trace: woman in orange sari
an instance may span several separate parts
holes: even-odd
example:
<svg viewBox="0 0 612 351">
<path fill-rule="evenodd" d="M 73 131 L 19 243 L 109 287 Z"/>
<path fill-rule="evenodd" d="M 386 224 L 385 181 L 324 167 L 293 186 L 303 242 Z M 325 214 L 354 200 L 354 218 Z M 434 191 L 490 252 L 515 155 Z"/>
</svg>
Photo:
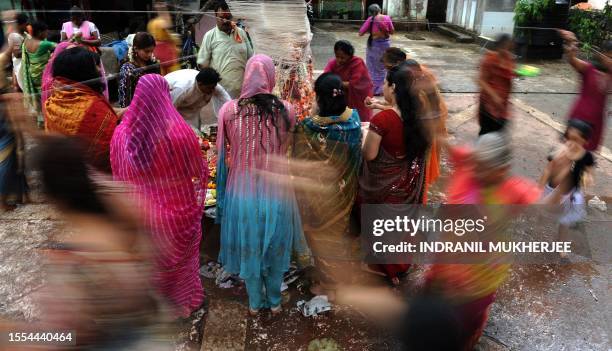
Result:
<svg viewBox="0 0 612 351">
<path fill-rule="evenodd" d="M 66 50 L 58 55 L 53 63 L 53 92 L 44 103 L 43 110 L 45 117 L 45 129 L 50 132 L 54 132 L 70 136 L 79 136 L 86 142 L 89 162 L 100 171 L 110 173 L 110 141 L 119 119 L 109 103 L 102 94 L 104 90 L 104 84 L 100 78 L 100 56 L 81 47 L 75 47 Z"/>
</svg>

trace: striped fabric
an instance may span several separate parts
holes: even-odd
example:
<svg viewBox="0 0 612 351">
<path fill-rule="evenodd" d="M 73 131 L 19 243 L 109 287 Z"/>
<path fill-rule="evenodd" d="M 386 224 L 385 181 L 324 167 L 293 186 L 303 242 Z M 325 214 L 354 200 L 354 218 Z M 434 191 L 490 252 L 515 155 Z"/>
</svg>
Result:
<svg viewBox="0 0 612 351">
<path fill-rule="evenodd" d="M 202 157 L 195 134 L 172 105 L 168 84 L 162 76 L 154 74 L 142 76 L 137 86 L 134 98 L 122 122 L 117 128 L 111 144 L 111 160 L 113 175 L 116 180 L 129 182 L 136 188 L 138 201 L 145 214 L 146 222 L 151 232 L 156 251 L 157 270 L 154 274 L 154 282 L 164 296 L 177 307 L 178 316 L 185 317 L 201 305 L 204 296 L 199 275 L 199 248 L 201 237 L 201 223 L 208 173 L 208 169 Z"/>
</svg>

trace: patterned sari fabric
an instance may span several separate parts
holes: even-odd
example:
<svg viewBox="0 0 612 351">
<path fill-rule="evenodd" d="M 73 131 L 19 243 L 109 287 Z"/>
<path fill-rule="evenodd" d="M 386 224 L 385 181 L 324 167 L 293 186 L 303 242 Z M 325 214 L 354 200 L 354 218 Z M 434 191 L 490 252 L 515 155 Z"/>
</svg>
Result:
<svg viewBox="0 0 612 351">
<path fill-rule="evenodd" d="M 44 103 L 43 110 L 45 117 L 45 129 L 49 132 L 55 132 L 69 136 L 80 136 L 87 144 L 88 148 L 89 162 L 100 171 L 110 173 L 110 142 L 119 119 L 111 106 L 104 96 L 83 84 L 71 81 L 58 76 L 54 81 L 53 92 Z"/>
<path fill-rule="evenodd" d="M 54 79 L 53 74 L 53 63 L 56 57 L 62 52 L 67 49 L 79 46 L 79 44 L 68 42 L 60 42 L 56 47 L 47 64 L 44 69 L 42 77 L 41 94 L 41 102 L 43 106 L 46 100 L 53 92 L 54 87 L 53 86 Z M 101 63 L 100 69 L 101 69 L 101 78 L 104 85 L 104 95 L 108 100 L 108 83 L 106 77 L 104 68 Z"/>
<path fill-rule="evenodd" d="M 114 179 L 131 183 L 135 187 L 137 200 L 141 208 L 145 209 L 146 222 L 152 234 L 156 252 L 156 271 L 154 275 L 154 283 L 163 295 L 176 306 L 178 315 L 185 318 L 201 305 L 204 297 L 199 273 L 199 248 L 202 232 L 201 224 L 208 173 L 208 168 L 202 157 L 196 135 L 172 105 L 168 83 L 159 75 L 152 74 L 141 77 L 133 100 L 122 122 L 113 136 L 111 148 L 111 159 Z"/>
<path fill-rule="evenodd" d="M 23 79 L 24 96 L 25 102 L 29 109 L 36 114 L 37 121 L 41 126 L 44 120 L 42 119 L 40 98 L 43 72 L 48 63 L 55 44 L 51 42 L 44 40 L 40 42 L 40 45 L 35 53 L 31 53 L 27 50 L 26 45 L 27 40 L 26 39 L 22 45 L 22 64 L 20 73 Z"/>
<path fill-rule="evenodd" d="M 349 219 L 358 188 L 358 174 L 361 158 L 361 128 L 358 112 L 347 108 L 343 114 L 336 116 L 307 118 L 297 126 L 292 149 L 292 159 L 321 162 L 335 171 L 333 180 L 316 175 L 308 175 L 310 181 L 328 185 L 321 191 L 296 191 L 305 233 L 323 283 L 335 283 L 337 280 L 339 265 L 342 261 L 359 260 L 358 251 L 354 244 L 355 240 L 349 234 Z"/>
<path fill-rule="evenodd" d="M 284 182 L 288 176 L 288 163 L 283 161 L 287 153 L 290 136 L 288 129 L 295 124 L 295 116 L 290 105 L 283 101 L 289 115 L 286 121 L 276 108 L 273 116 L 263 116 L 258 113 L 258 108 L 249 99 L 256 95 L 271 93 L 275 85 L 274 66 L 271 59 L 264 55 L 257 55 L 248 60 L 241 98 L 226 103 L 219 113 L 217 183 L 217 221 L 221 223 L 221 250 L 219 258 L 226 271 L 239 274 L 246 282 L 251 309 L 279 306 L 280 302 L 280 287 L 283 273 L 288 269 L 292 252 L 307 253 L 298 209 L 293 189 Z"/>
</svg>

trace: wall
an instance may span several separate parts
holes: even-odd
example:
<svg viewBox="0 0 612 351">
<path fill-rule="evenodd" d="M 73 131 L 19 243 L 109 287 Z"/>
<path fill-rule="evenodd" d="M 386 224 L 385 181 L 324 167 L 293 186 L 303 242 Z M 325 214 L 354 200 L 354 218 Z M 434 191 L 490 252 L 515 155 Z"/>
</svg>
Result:
<svg viewBox="0 0 612 351">
<path fill-rule="evenodd" d="M 490 38 L 494 38 L 497 34 L 502 33 L 513 34 L 514 22 L 513 18 L 514 14 L 513 12 L 492 12 L 486 11 L 483 13 L 482 26 L 478 32 L 482 36 Z"/>
<path fill-rule="evenodd" d="M 410 0 L 411 8 L 409 12 L 406 11 L 405 6 L 405 0 L 385 0 L 384 5 L 387 14 L 394 18 L 405 17 L 409 16 L 414 19 L 423 20 L 426 18 L 428 0 Z"/>
<path fill-rule="evenodd" d="M 447 6 L 446 22 L 451 23 L 474 32 L 479 35 L 490 37 L 494 37 L 499 33 L 505 33 L 512 34 L 514 26 L 514 13 L 513 11 L 516 0 L 449 0 Z"/>
<path fill-rule="evenodd" d="M 398 18 L 403 16 L 404 11 L 404 7 L 403 0 L 385 0 L 384 5 L 385 13 L 390 16 L 394 18 Z"/>
</svg>

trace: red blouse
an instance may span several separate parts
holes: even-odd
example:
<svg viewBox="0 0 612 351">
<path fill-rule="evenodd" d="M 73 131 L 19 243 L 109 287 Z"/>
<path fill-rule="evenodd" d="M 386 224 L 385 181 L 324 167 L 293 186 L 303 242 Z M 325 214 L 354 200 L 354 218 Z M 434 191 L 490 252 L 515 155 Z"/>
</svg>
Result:
<svg viewBox="0 0 612 351">
<path fill-rule="evenodd" d="M 382 137 L 381 144 L 382 148 L 393 156 L 398 158 L 406 155 L 406 147 L 403 128 L 403 122 L 400 116 L 393 109 L 389 109 L 380 112 L 373 117 L 370 122 L 369 129 L 373 131 Z"/>
</svg>

